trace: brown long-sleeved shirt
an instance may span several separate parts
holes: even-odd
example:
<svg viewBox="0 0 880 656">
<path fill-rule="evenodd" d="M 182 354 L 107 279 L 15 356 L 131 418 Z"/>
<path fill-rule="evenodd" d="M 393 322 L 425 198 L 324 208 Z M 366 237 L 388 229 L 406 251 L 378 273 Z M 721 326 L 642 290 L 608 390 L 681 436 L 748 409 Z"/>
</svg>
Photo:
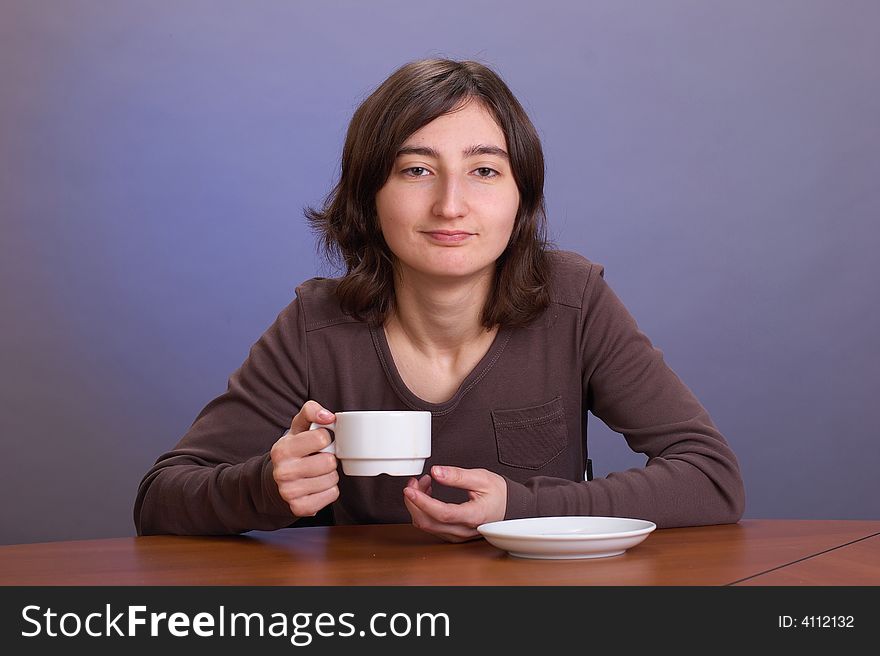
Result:
<svg viewBox="0 0 880 656">
<path fill-rule="evenodd" d="M 161 457 L 140 483 L 134 513 L 138 533 L 219 534 L 278 529 L 298 522 L 278 493 L 268 452 L 308 398 L 333 411 L 414 409 L 432 411 L 432 457 L 425 463 L 489 469 L 505 477 L 508 487 L 506 519 L 554 515 L 621 516 L 648 519 L 663 527 L 736 522 L 744 510 L 744 490 L 736 458 L 700 403 L 668 366 L 603 279 L 603 268 L 571 252 L 553 252 L 552 305 L 526 328 L 501 328 L 492 346 L 449 401 L 437 404 L 425 402 L 409 391 L 396 369 L 382 327 L 343 314 L 334 293 L 337 280 L 315 278 L 297 288 L 297 297 L 257 342 L 242 366 L 230 378 L 227 391 L 207 405 L 175 448 Z M 340 498 L 318 517 L 337 524 L 410 522 L 402 494 L 406 477 L 346 477 L 340 470 Z M 631 448 L 648 456 L 647 466 L 586 481 L 588 409 L 625 438 Z M 443 500 L 463 501 L 463 492 L 433 484 L 434 495 Z"/>
</svg>

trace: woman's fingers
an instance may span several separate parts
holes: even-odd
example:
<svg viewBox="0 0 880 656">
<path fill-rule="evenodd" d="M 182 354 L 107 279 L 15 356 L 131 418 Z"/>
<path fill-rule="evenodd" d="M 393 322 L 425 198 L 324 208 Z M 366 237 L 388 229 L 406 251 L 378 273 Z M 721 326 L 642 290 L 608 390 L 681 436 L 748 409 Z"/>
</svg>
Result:
<svg viewBox="0 0 880 656">
<path fill-rule="evenodd" d="M 405 498 L 421 513 L 430 519 L 432 523 L 448 525 L 465 525 L 474 527 L 480 523 L 478 515 L 479 511 L 475 503 L 471 501 L 459 504 L 448 503 L 440 501 L 418 490 L 410 488 L 404 490 Z"/>
<path fill-rule="evenodd" d="M 337 460 L 334 454 L 320 451 L 331 443 L 330 433 L 324 428 L 309 430 L 311 423 L 329 424 L 336 417 L 315 401 L 309 399 L 291 421 L 290 430 L 278 439 L 269 451 L 272 464 L 272 474 L 281 496 L 296 517 L 312 516 L 339 497 L 337 466 Z"/>
<path fill-rule="evenodd" d="M 286 496 L 292 499 L 322 492 L 338 485 L 339 477 L 337 471 L 333 471 L 317 476 L 306 478 L 298 478 L 287 481 L 282 480 L 279 486 L 279 490 L 282 494 L 283 499 Z"/>
<path fill-rule="evenodd" d="M 470 501 L 458 504 L 441 502 L 430 493 L 431 476 L 424 476 L 420 479 L 410 479 L 403 490 L 404 502 L 413 520 L 413 524 L 421 529 L 451 541 L 459 541 L 481 537 L 476 527 L 487 522 L 503 519 L 506 508 L 507 485 L 503 477 L 483 469 L 467 469 L 455 467 L 434 466 L 431 474 L 444 485 L 468 491 Z"/>
<path fill-rule="evenodd" d="M 302 478 L 310 478 L 337 471 L 337 460 L 335 454 L 325 453 L 314 453 L 304 457 L 295 457 L 283 458 L 273 462 L 273 476 L 276 481 L 284 481 Z"/>
<path fill-rule="evenodd" d="M 336 500 L 340 494 L 337 485 L 330 488 L 319 493 L 312 494 L 294 499 L 289 505 L 293 514 L 297 517 L 310 517 L 315 515 L 320 510 Z"/>
<path fill-rule="evenodd" d="M 290 433 L 295 435 L 307 431 L 312 423 L 329 424 L 335 420 L 335 415 L 313 400 L 308 400 L 302 407 L 297 415 L 292 418 L 290 429 Z"/>
<path fill-rule="evenodd" d="M 414 526 L 449 541 L 456 542 L 480 537 L 479 533 L 472 527 L 466 524 L 455 523 L 439 520 L 434 514 L 437 508 L 434 504 L 442 506 L 456 506 L 456 504 L 445 504 L 411 487 L 407 487 L 404 491 L 404 502 L 412 518 Z"/>
<path fill-rule="evenodd" d="M 292 513 L 298 517 L 312 516 L 325 506 L 338 498 L 339 494 L 338 483 L 339 479 L 335 463 L 335 455 L 324 453 L 319 453 L 293 462 L 286 471 L 284 464 L 273 469 L 273 475 L 281 498 L 288 503 Z"/>
<path fill-rule="evenodd" d="M 316 429 L 311 431 L 307 431 L 296 434 L 290 432 L 286 433 L 277 440 L 270 451 L 273 462 L 277 462 L 285 459 L 296 458 L 301 458 L 318 452 L 331 443 L 329 432 L 325 429 Z"/>
</svg>

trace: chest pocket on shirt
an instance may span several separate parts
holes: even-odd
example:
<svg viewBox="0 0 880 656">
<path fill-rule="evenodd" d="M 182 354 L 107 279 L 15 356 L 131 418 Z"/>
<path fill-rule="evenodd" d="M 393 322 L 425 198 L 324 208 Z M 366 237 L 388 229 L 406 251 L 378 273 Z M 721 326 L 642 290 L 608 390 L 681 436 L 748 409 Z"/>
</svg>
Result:
<svg viewBox="0 0 880 656">
<path fill-rule="evenodd" d="M 492 411 L 492 416 L 498 452 L 499 461 L 503 464 L 514 467 L 535 470 L 540 469 L 560 455 L 567 447 L 567 435 L 563 402 L 561 397 L 557 397 L 542 405 L 519 409 Z"/>
</svg>

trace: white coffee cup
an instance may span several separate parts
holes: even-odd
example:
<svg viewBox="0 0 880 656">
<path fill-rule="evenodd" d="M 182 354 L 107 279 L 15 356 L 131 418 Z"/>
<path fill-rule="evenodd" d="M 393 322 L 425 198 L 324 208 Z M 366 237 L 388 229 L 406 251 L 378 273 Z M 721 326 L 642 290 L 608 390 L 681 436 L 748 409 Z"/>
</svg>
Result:
<svg viewBox="0 0 880 656">
<path fill-rule="evenodd" d="M 373 476 L 384 473 L 394 476 L 410 476 L 422 474 L 425 461 L 431 454 L 431 413 L 426 411 L 345 411 L 335 413 L 336 420 L 329 424 L 312 423 L 309 429 L 324 428 L 334 432 L 334 441 L 321 451 L 333 453 L 342 461 L 343 473 L 352 476 Z"/>
</svg>

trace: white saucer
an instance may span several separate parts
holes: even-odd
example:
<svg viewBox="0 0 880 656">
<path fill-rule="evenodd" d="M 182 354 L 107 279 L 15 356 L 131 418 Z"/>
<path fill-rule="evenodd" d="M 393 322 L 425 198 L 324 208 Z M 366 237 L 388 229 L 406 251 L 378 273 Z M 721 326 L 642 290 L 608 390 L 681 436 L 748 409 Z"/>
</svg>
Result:
<svg viewBox="0 0 880 656">
<path fill-rule="evenodd" d="M 625 518 L 580 516 L 530 518 L 499 521 L 480 525 L 476 529 L 493 545 L 508 552 L 511 556 L 542 559 L 574 559 L 601 558 L 623 554 L 627 549 L 640 543 L 656 528 L 655 524 L 645 520 Z"/>
</svg>

